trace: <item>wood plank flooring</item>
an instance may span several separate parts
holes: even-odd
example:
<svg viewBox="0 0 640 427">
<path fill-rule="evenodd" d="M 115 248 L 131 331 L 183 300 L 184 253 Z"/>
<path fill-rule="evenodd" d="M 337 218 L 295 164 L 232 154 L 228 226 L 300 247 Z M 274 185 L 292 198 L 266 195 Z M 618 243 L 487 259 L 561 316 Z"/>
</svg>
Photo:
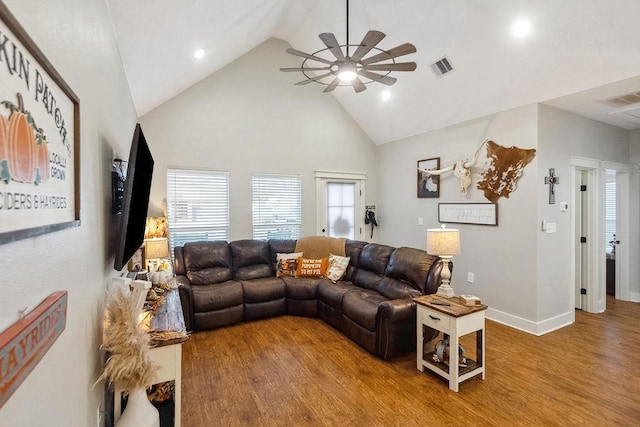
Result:
<svg viewBox="0 0 640 427">
<path fill-rule="evenodd" d="M 182 396 L 182 425 L 186 427 L 213 426 L 419 426 L 451 425 L 460 426 L 580 426 L 640 425 L 640 304 L 618 301 L 608 298 L 606 314 L 576 313 L 576 324 L 539 337 L 490 321 L 486 321 L 486 381 L 475 377 L 461 384 L 459 394 L 450 391 L 445 380 L 432 373 L 416 370 L 415 354 L 387 361 L 375 358 L 321 320 L 286 316 L 241 324 L 217 330 L 193 334 L 183 347 Z M 472 336 L 461 342 L 467 350 L 474 347 Z"/>
</svg>

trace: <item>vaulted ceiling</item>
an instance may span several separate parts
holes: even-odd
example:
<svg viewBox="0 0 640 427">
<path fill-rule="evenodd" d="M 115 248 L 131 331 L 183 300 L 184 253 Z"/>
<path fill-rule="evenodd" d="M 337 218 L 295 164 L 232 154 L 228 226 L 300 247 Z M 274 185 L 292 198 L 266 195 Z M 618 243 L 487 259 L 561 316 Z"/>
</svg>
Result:
<svg viewBox="0 0 640 427">
<path fill-rule="evenodd" d="M 380 30 L 388 36 L 377 46 L 386 50 L 406 42 L 414 43 L 418 52 L 400 59 L 417 62 L 418 68 L 413 72 L 392 72 L 399 81 L 390 87 L 377 83 L 369 84 L 366 91 L 356 94 L 351 87 L 339 87 L 330 94 L 321 92 L 324 87 L 313 84 L 295 88 L 301 90 L 315 90 L 318 96 L 334 96 L 377 145 L 530 103 L 540 102 L 629 129 L 640 128 L 640 114 L 626 114 L 640 104 L 627 106 L 624 101 L 604 103 L 600 100 L 640 91 L 640 0 L 351 0 L 349 6 L 349 42 L 356 45 L 368 30 Z M 271 37 L 283 39 L 296 49 L 311 53 L 325 47 L 317 35 L 332 31 L 342 45 L 346 40 L 346 0 L 107 0 L 130 87 L 139 116 L 145 114 Z M 438 78 L 430 65 L 446 55 L 454 68 L 453 72 Z M 523 17 L 530 22 L 531 30 L 527 36 L 518 38 L 512 34 L 512 25 Z M 204 49 L 204 57 L 198 61 L 192 56 L 196 49 Z M 292 84 L 303 79 L 298 73 L 289 73 Z M 391 98 L 382 102 L 381 93 L 387 88 Z"/>
</svg>

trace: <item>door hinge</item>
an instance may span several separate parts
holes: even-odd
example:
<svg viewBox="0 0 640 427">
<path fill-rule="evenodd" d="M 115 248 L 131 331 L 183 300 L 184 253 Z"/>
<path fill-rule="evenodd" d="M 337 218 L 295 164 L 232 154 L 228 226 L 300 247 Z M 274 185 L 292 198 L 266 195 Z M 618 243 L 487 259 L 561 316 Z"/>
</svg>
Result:
<svg viewBox="0 0 640 427">
<path fill-rule="evenodd" d="M 580 290 L 580 294 L 582 295 L 586 295 L 587 294 L 587 290 L 585 288 L 581 288 Z"/>
<path fill-rule="evenodd" d="M 581 185 L 580 187 L 580 191 L 582 192 L 587 191 L 587 186 L 585 185 Z"/>
<path fill-rule="evenodd" d="M 587 238 L 585 237 L 580 237 L 580 243 L 587 243 Z"/>
</svg>

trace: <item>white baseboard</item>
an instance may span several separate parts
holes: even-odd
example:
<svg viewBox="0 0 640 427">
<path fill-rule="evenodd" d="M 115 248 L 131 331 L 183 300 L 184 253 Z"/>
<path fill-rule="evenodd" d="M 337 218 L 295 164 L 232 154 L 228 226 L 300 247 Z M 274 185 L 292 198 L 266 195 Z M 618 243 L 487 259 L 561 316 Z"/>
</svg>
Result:
<svg viewBox="0 0 640 427">
<path fill-rule="evenodd" d="M 488 308 L 486 312 L 486 318 L 492 320 L 537 336 L 543 335 L 574 323 L 575 319 L 575 313 L 573 312 L 565 313 L 540 322 L 535 322 L 494 309 Z"/>
<path fill-rule="evenodd" d="M 640 302 L 640 292 L 630 292 L 630 301 L 633 302 Z"/>
</svg>

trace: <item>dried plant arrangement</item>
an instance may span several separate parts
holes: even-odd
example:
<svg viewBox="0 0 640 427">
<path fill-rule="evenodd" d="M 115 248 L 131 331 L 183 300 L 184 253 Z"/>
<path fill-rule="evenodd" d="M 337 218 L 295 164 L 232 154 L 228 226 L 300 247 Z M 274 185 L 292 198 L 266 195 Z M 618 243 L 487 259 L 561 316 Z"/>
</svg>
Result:
<svg viewBox="0 0 640 427">
<path fill-rule="evenodd" d="M 103 372 L 98 381 L 107 380 L 109 385 L 128 390 L 140 387 L 148 387 L 153 384 L 155 373 L 158 368 L 151 360 L 149 353 L 150 346 L 149 342 L 150 338 L 141 327 L 139 317 L 141 308 L 126 288 L 114 285 L 107 295 L 107 322 L 104 342 L 101 347 L 108 352 L 109 356 L 106 362 Z"/>
</svg>

